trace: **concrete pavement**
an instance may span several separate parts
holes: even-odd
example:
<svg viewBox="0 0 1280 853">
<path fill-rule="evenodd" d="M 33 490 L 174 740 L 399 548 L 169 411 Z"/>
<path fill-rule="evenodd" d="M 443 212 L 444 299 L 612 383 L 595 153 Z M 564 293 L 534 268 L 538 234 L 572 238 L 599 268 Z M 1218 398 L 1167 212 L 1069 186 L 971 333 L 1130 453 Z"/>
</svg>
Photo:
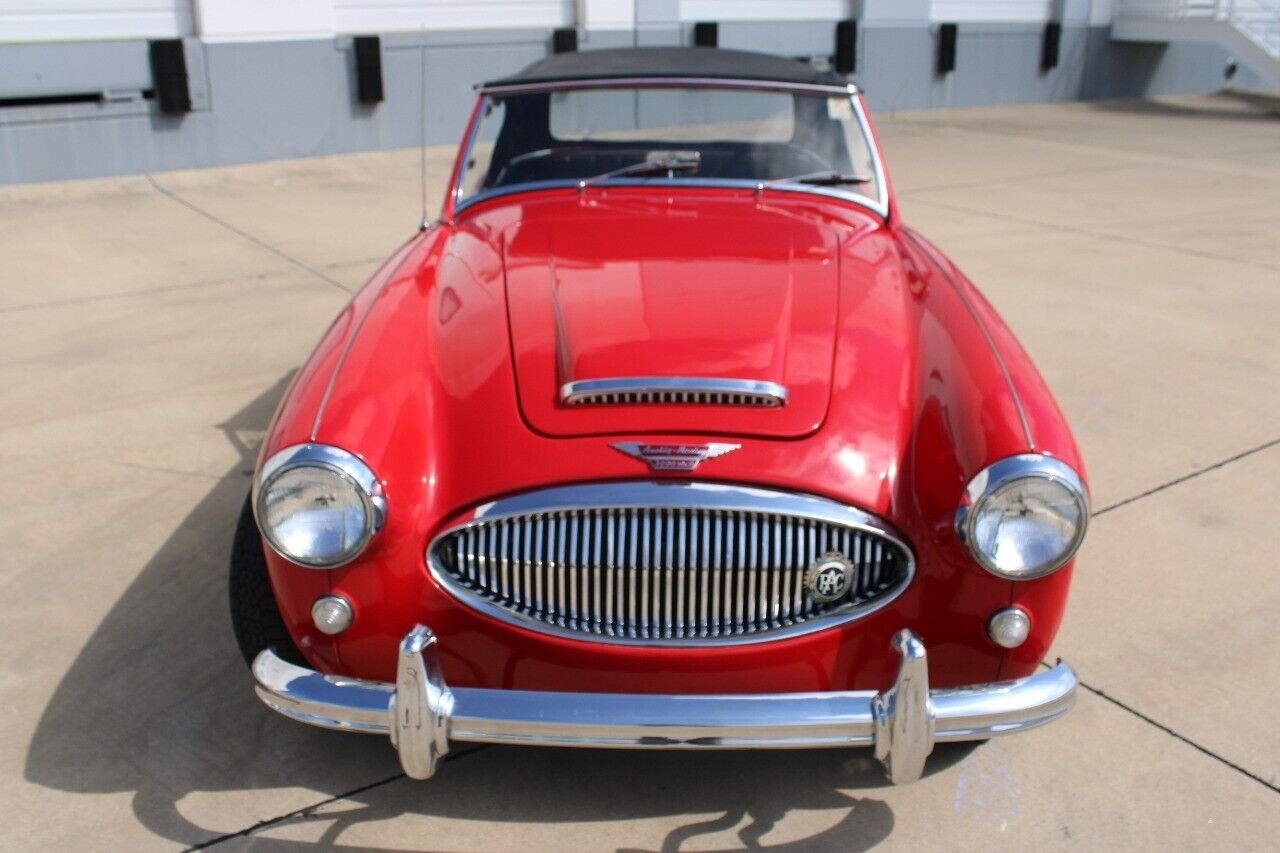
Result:
<svg viewBox="0 0 1280 853">
<path fill-rule="evenodd" d="M 940 749 L 920 784 L 889 789 L 865 752 L 682 755 L 488 748 L 459 751 L 430 784 L 406 781 L 385 742 L 306 729 L 265 711 L 252 696 L 226 617 L 225 559 L 261 432 L 288 378 L 348 296 L 413 228 L 419 216 L 418 152 L 406 151 L 91 182 L 0 189 L 0 459 L 9 475 L 0 502 L 0 639 L 0 797 L 8 818 L 0 849 L 57 849 L 472 850 L 993 849 L 1273 849 L 1280 826 L 1280 631 L 1274 486 L 1280 462 L 1280 118 L 1227 97 L 1135 103 L 1035 105 L 877 117 L 906 218 L 953 256 L 1007 318 L 1045 374 L 1073 425 L 1091 472 L 1096 513 L 1056 652 L 1074 662 L 1087 686 L 1074 713 L 1049 728 L 981 746 Z M 431 152 L 437 186 L 450 152 Z"/>
</svg>

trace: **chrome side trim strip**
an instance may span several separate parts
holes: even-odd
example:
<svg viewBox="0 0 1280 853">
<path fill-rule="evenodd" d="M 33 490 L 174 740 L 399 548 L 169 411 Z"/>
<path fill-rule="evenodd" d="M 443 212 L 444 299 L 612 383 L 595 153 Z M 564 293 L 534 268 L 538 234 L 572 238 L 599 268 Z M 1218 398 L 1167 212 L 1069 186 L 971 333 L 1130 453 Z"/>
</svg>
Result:
<svg viewBox="0 0 1280 853">
<path fill-rule="evenodd" d="M 571 381 L 563 384 L 560 389 L 560 401 L 568 405 L 601 404 L 680 403 L 718 405 L 749 405 L 765 407 L 780 407 L 786 404 L 788 392 L 784 386 L 773 382 L 730 378 L 643 376 Z"/>
<path fill-rule="evenodd" d="M 426 548 L 425 561 L 434 580 L 461 603 L 494 619 L 528 630 L 588 643 L 635 645 L 653 647 L 704 647 L 773 642 L 840 626 L 874 613 L 896 600 L 914 582 L 915 557 L 907 542 L 879 518 L 848 505 L 817 496 L 746 486 L 705 482 L 629 480 L 625 481 L 568 485 L 522 493 L 478 506 L 459 522 L 439 531 Z M 798 562 L 807 565 L 817 552 L 812 522 L 821 522 L 871 534 L 898 547 L 905 563 L 897 586 L 868 601 L 854 600 L 816 616 L 801 607 L 807 599 L 799 581 L 789 584 L 787 622 L 767 631 L 736 634 L 713 633 L 694 637 L 629 636 L 594 633 L 561 626 L 500 604 L 462 582 L 441 564 L 440 549 L 448 537 L 490 521 L 569 511 L 589 512 L 606 508 L 613 510 L 670 510 L 709 511 L 794 517 L 798 523 L 787 528 L 797 530 L 794 552 L 788 539 L 787 553 L 798 555 Z M 711 597 L 723 613 L 728 606 L 734 578 L 721 576 L 720 541 L 715 540 Z M 649 621 L 651 600 L 648 584 L 653 573 L 640 571 L 639 620 Z M 640 534 L 641 564 L 648 562 L 649 531 L 645 527 Z M 649 513 L 639 513 L 641 526 L 649 524 Z M 590 602 L 584 601 L 570 609 L 582 611 Z M 809 531 L 804 542 L 799 532 L 807 526 Z"/>
<path fill-rule="evenodd" d="M 894 683 L 885 690 L 814 693 L 698 695 L 574 693 L 449 687 L 441 676 L 439 642 L 428 628 L 418 625 L 401 642 L 397 683 L 391 684 L 326 675 L 285 662 L 271 650 L 262 651 L 252 665 L 258 696 L 271 708 L 295 720 L 324 728 L 391 735 L 406 773 L 414 778 L 429 778 L 452 741 L 549 746 L 665 749 L 798 748 L 873 746 L 893 782 L 901 784 L 918 779 L 935 742 L 982 739 L 1035 728 L 1059 718 L 1074 705 L 1078 678 L 1066 663 L 1023 679 L 953 689 L 929 690 L 925 645 L 905 628 L 892 641 L 900 662 Z"/>
</svg>

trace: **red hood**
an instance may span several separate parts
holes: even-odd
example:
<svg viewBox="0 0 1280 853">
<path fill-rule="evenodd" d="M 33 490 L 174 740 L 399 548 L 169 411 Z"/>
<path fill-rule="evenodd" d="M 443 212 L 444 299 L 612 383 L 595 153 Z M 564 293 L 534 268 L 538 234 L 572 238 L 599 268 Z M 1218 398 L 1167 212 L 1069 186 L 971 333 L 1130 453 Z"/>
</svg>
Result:
<svg viewBox="0 0 1280 853">
<path fill-rule="evenodd" d="M 504 259 L 508 313 L 521 409 L 534 430 L 556 436 L 620 433 L 713 432 L 791 438 L 812 434 L 823 422 L 829 404 L 838 312 L 838 227 L 739 201 L 695 207 L 640 200 L 610 201 L 606 204 L 571 203 L 527 208 L 523 220 L 504 235 Z M 788 390 L 787 404 L 777 409 L 699 405 L 562 405 L 559 387 L 573 381 L 654 376 L 755 380 L 780 384 Z"/>
</svg>

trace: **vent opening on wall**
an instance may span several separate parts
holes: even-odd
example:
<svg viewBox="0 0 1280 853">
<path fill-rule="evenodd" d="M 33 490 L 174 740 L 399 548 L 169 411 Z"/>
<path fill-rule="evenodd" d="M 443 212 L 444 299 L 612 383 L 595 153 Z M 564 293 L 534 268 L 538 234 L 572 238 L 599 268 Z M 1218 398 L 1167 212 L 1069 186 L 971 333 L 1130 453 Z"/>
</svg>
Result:
<svg viewBox="0 0 1280 853">
<path fill-rule="evenodd" d="M 718 23 L 714 22 L 697 22 L 694 26 L 694 45 L 698 47 L 718 47 Z"/>
<path fill-rule="evenodd" d="M 76 93 L 23 97 L 0 98 L 0 109 L 9 108 L 90 103 L 101 103 L 104 99 L 102 93 L 98 92 L 90 93 Z"/>
</svg>

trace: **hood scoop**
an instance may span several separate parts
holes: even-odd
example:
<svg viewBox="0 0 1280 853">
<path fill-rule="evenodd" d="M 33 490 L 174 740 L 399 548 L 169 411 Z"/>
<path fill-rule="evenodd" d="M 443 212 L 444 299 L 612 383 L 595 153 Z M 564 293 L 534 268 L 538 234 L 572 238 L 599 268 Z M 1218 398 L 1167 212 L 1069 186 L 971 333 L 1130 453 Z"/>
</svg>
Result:
<svg viewBox="0 0 1280 853">
<path fill-rule="evenodd" d="M 681 377 L 619 377 L 565 383 L 561 388 L 561 403 L 572 406 L 595 405 L 699 405 L 777 408 L 786 404 L 787 388 L 772 382 L 741 379 Z"/>
<path fill-rule="evenodd" d="M 826 223 L 783 214 L 734 199 L 703 199 L 629 203 L 616 199 L 600 207 L 551 203 L 527 206 L 518 222 L 504 232 L 503 253 L 508 316 L 520 409 L 528 425 L 544 435 L 562 436 L 633 434 L 730 434 L 794 439 L 814 432 L 824 420 L 829 400 L 838 313 L 838 233 Z"/>
</svg>

